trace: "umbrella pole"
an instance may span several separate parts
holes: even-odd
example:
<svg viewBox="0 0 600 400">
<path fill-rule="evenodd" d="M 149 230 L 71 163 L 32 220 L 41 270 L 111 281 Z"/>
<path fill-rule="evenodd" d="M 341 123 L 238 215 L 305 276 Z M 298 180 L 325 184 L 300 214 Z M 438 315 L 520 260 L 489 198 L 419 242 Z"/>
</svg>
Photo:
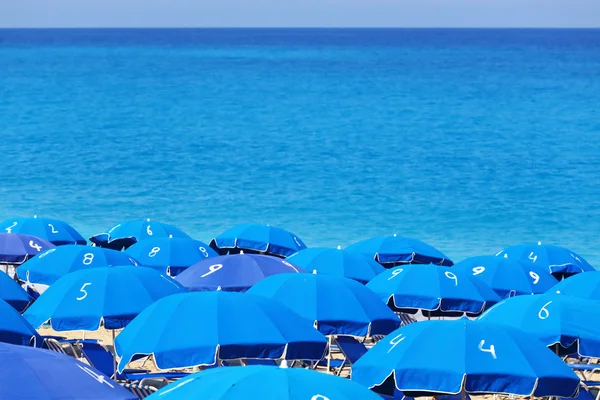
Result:
<svg viewBox="0 0 600 400">
<path fill-rule="evenodd" d="M 463 387 L 461 391 L 462 400 L 466 400 L 466 395 L 464 387 Z"/>
<path fill-rule="evenodd" d="M 329 335 L 328 338 L 328 346 L 327 365 L 327 373 L 331 372 L 330 371 L 331 359 L 331 351 L 332 339 L 332 335 Z"/>
<path fill-rule="evenodd" d="M 115 330 L 113 329 L 111 330 L 112 336 L 112 343 L 114 351 L 113 358 L 113 371 L 114 375 L 113 375 L 116 379 L 117 365 L 116 355 L 115 338 Z"/>
</svg>

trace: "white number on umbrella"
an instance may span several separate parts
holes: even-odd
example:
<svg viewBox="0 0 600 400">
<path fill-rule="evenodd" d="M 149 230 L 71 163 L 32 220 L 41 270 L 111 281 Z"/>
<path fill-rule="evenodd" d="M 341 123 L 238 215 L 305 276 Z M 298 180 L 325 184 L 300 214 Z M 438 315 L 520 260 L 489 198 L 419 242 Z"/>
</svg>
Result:
<svg viewBox="0 0 600 400">
<path fill-rule="evenodd" d="M 485 267 L 481 266 L 478 266 L 473 268 L 473 276 L 478 275 L 484 272 L 485 271 Z"/>
<path fill-rule="evenodd" d="M 449 271 L 446 271 L 445 274 L 446 277 L 450 279 L 455 281 L 455 285 L 457 286 L 458 285 L 458 281 L 457 276 L 453 273 Z"/>
<path fill-rule="evenodd" d="M 403 269 L 401 268 L 397 268 L 399 269 L 396 269 L 392 271 L 392 276 L 387 280 L 390 280 L 397 276 L 398 275 L 403 272 Z"/>
<path fill-rule="evenodd" d="M 149 224 L 146 229 L 148 235 L 152 236 L 153 234 L 153 230 L 152 232 L 151 228 Z"/>
<path fill-rule="evenodd" d="M 133 258 L 129 258 L 129 260 L 134 266 L 138 266 L 138 264 Z"/>
<path fill-rule="evenodd" d="M 12 233 L 12 229 L 17 226 L 18 223 L 17 222 L 13 222 L 13 224 L 5 229 L 6 232 L 8 233 Z"/>
<path fill-rule="evenodd" d="M 209 255 L 206 249 L 207 248 L 201 247 L 199 247 L 199 249 L 203 255 L 207 258 L 209 257 Z"/>
<path fill-rule="evenodd" d="M 478 348 L 480 351 L 489 353 L 492 355 L 493 359 L 497 359 L 497 358 L 494 345 L 490 345 L 487 349 L 483 347 L 485 344 L 485 340 L 481 340 L 481 341 L 479 344 Z"/>
<path fill-rule="evenodd" d="M 43 248 L 39 245 L 33 242 L 33 240 L 30 240 L 29 245 L 30 247 L 36 249 L 39 253 L 42 249 Z"/>
<path fill-rule="evenodd" d="M 570 256 L 576 260 L 580 262 L 581 261 L 578 257 L 571 253 L 570 252 Z"/>
<path fill-rule="evenodd" d="M 93 262 L 94 256 L 94 254 L 90 253 L 86 253 L 83 258 L 83 259 L 82 263 L 85 265 L 89 265 Z"/>
<path fill-rule="evenodd" d="M 292 264 L 284 260 L 280 261 L 285 265 L 293 269 L 294 271 L 299 272 L 297 268 Z"/>
<path fill-rule="evenodd" d="M 389 348 L 387 353 L 390 353 L 397 345 L 403 341 L 406 337 L 402 333 L 398 335 L 390 340 L 389 342 L 392 346 Z"/>
<path fill-rule="evenodd" d="M 50 249 L 43 253 L 38 256 L 38 258 L 42 258 L 49 254 L 54 253 L 52 252 L 56 251 L 56 248 L 51 248 L 53 249 Z"/>
<path fill-rule="evenodd" d="M 153 247 L 149 253 L 148 256 L 151 257 L 155 257 L 161 249 L 158 247 Z"/>
<path fill-rule="evenodd" d="M 534 252 L 531 252 L 528 257 L 530 259 L 534 262 L 536 262 L 537 258 L 537 254 L 536 256 Z"/>
<path fill-rule="evenodd" d="M 312 396 L 311 400 L 330 400 L 329 398 L 325 396 L 320 394 L 315 394 L 317 395 Z"/>
<path fill-rule="evenodd" d="M 116 229 L 122 225 L 120 224 L 118 224 L 116 225 L 109 230 L 108 233 L 110 234 Z"/>
<path fill-rule="evenodd" d="M 204 278 L 216 272 L 222 268 L 224 266 L 221 264 L 214 264 L 209 267 L 209 271 L 201 276 L 201 278 Z"/>
<path fill-rule="evenodd" d="M 114 388 L 114 387 L 110 382 L 106 380 L 105 376 L 101 374 L 98 374 L 89 368 L 85 366 L 79 365 L 81 364 L 76 364 L 79 368 L 95 379 L 97 381 L 102 384 L 107 384 L 109 387 Z"/>
<path fill-rule="evenodd" d="M 48 225 L 51 229 L 51 233 L 54 234 L 59 233 L 59 231 L 55 229 L 55 228 L 52 224 L 48 224 Z"/>
<path fill-rule="evenodd" d="M 298 246 L 301 247 L 302 247 L 302 246 L 298 240 L 297 237 L 294 236 L 293 239 Z"/>
<path fill-rule="evenodd" d="M 84 289 L 88 286 L 92 284 L 93 283 L 84 283 L 79 291 L 84 294 L 80 297 L 75 298 L 79 301 L 80 301 L 86 298 L 88 294 L 88 292 Z"/>
<path fill-rule="evenodd" d="M 538 317 L 543 320 L 547 319 L 550 315 L 550 313 L 548 309 L 546 307 L 550 305 L 553 302 L 551 301 L 550 301 L 544 305 L 540 310 L 538 313 Z"/>
<path fill-rule="evenodd" d="M 537 284 L 538 283 L 540 278 L 538 274 L 532 271 L 530 271 L 529 274 L 530 276 L 533 280 L 533 284 Z"/>
</svg>

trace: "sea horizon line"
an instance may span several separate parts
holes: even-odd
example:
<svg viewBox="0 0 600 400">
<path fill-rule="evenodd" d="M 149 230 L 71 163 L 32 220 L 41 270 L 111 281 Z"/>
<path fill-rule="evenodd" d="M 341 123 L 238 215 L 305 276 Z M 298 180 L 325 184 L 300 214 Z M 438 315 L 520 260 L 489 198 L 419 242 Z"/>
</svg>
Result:
<svg viewBox="0 0 600 400">
<path fill-rule="evenodd" d="M 4 27 L 0 26 L 0 30 L 600 30 L 600 27 L 562 27 L 558 26 L 536 27 L 504 27 L 500 26 L 496 27 L 478 27 L 474 26 L 464 27 L 454 27 L 450 26 L 444 27 L 393 27 L 343 26 L 319 27 L 302 26 L 292 27 L 263 26 L 212 26 L 186 27 L 164 26 L 143 26 L 137 27 L 133 26 L 111 27 L 98 26 L 82 27 L 57 26 L 51 27 L 29 27 L 25 26 L 19 27 Z"/>
</svg>

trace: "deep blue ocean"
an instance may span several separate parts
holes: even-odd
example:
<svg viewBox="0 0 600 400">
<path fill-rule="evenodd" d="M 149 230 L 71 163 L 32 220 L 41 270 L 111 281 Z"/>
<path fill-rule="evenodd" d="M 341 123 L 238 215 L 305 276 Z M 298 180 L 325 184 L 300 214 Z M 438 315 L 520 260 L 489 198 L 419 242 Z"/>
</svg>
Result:
<svg viewBox="0 0 600 400">
<path fill-rule="evenodd" d="M 243 29 L 183 30 L 0 30 L 0 219 L 37 215 L 65 219 L 86 236 L 104 231 L 122 220 L 146 218 L 172 223 L 196 238 L 207 241 L 230 226 L 248 222 L 266 223 L 290 229 L 310 246 L 345 246 L 364 238 L 395 233 L 424 240 L 458 261 L 467 256 L 494 253 L 510 244 L 540 241 L 568 246 L 599 266 L 600 256 L 600 30 L 546 30 Z"/>
</svg>

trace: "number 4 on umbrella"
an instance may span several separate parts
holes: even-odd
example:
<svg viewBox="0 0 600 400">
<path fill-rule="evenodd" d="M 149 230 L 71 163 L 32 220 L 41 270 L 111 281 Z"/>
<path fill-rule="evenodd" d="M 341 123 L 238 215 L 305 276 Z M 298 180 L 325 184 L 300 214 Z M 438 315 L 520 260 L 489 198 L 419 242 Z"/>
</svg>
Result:
<svg viewBox="0 0 600 400">
<path fill-rule="evenodd" d="M 405 339 L 407 338 L 402 333 L 391 339 L 389 343 L 392 345 L 388 351 L 386 352 L 389 353 L 400 343 Z"/>
<path fill-rule="evenodd" d="M 479 344 L 478 348 L 480 351 L 489 353 L 492 355 L 493 359 L 497 359 L 497 358 L 494 345 L 493 344 L 488 347 L 487 349 L 483 347 L 485 343 L 485 340 L 481 340 L 481 341 Z"/>
</svg>

